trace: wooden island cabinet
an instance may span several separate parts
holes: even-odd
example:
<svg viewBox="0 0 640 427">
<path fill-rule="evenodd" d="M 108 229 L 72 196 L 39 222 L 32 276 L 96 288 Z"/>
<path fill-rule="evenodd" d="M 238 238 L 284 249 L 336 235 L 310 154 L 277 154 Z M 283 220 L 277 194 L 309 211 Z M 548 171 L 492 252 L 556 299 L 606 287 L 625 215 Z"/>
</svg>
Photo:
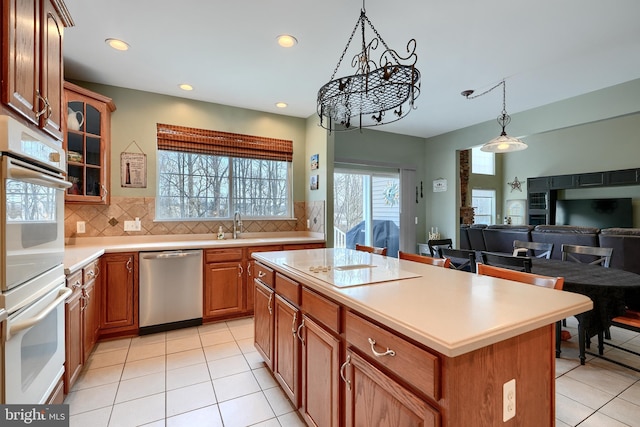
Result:
<svg viewBox="0 0 640 427">
<path fill-rule="evenodd" d="M 587 297 L 558 291 L 551 300 L 546 289 L 517 285 L 512 282 L 344 249 L 326 249 L 321 251 L 266 253 L 254 253 L 255 345 L 291 402 L 309 426 L 424 426 L 451 427 L 476 425 L 551 426 L 555 424 L 555 320 L 591 309 L 592 305 Z M 515 379 L 517 408 L 514 416 L 503 422 L 503 384 Z M 515 313 L 512 304 L 527 302 L 527 310 Z M 335 269 L 311 272 L 309 266 L 328 265 Z M 453 307 L 468 307 L 465 313 Z M 359 276 L 358 269 L 370 269 Z"/>
</svg>

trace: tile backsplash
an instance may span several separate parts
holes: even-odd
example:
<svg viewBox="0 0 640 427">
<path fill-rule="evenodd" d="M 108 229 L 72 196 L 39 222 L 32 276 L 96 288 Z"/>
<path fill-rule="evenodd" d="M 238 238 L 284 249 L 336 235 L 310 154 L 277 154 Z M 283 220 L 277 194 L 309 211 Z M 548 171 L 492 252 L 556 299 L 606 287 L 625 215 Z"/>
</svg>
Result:
<svg viewBox="0 0 640 427">
<path fill-rule="evenodd" d="M 220 225 L 226 233 L 232 233 L 233 224 L 232 220 L 212 221 L 154 221 L 155 215 L 155 198 L 139 197 L 111 197 L 111 204 L 107 206 L 101 205 L 77 205 L 69 204 L 65 205 L 65 237 L 91 237 L 141 235 L 194 234 L 216 234 Z M 274 220 L 243 220 L 243 228 L 245 232 L 268 232 L 307 231 L 324 233 L 324 202 L 294 202 L 294 219 Z M 124 221 L 133 220 L 138 217 L 141 222 L 141 231 L 130 232 L 124 230 Z M 85 221 L 85 234 L 76 234 L 76 225 L 78 221 Z M 309 219 L 309 228 L 307 228 L 307 219 Z"/>
</svg>

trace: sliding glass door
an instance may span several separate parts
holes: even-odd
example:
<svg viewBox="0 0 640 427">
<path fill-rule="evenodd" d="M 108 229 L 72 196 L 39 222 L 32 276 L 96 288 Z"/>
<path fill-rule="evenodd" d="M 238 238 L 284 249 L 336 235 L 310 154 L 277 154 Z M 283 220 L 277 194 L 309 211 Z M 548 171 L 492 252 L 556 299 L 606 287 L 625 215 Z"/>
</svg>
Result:
<svg viewBox="0 0 640 427">
<path fill-rule="evenodd" d="M 355 248 L 356 243 L 379 247 L 387 247 L 389 256 L 396 257 L 400 246 L 400 215 L 401 211 L 400 184 L 400 173 L 391 172 L 341 168 L 336 167 L 334 171 L 334 247 Z"/>
</svg>

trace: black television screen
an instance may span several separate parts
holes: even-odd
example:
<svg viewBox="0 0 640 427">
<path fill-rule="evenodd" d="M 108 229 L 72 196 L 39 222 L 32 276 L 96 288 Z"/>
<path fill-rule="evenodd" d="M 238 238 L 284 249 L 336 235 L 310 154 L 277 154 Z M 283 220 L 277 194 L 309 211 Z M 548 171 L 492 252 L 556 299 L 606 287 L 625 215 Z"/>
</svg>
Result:
<svg viewBox="0 0 640 427">
<path fill-rule="evenodd" d="M 601 229 L 615 227 L 633 227 L 633 221 L 632 198 L 611 198 L 609 199 L 586 199 L 564 200 L 557 200 L 556 205 L 556 225 L 569 225 L 595 227 Z"/>
</svg>

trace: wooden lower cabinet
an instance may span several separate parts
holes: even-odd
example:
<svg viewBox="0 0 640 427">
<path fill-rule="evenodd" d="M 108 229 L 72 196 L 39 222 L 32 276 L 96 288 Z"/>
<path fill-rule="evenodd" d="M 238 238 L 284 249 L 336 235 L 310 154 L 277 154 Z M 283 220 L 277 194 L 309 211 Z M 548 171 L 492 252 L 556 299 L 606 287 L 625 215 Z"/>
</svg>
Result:
<svg viewBox="0 0 640 427">
<path fill-rule="evenodd" d="M 276 379 L 297 410 L 300 404 L 300 379 L 299 375 L 300 357 L 300 341 L 297 335 L 298 328 L 300 321 L 300 310 L 280 296 L 276 294 L 275 298 L 274 317 L 274 357 L 273 372 Z"/>
<path fill-rule="evenodd" d="M 66 355 L 65 359 L 64 390 L 68 394 L 80 374 L 84 365 L 83 344 L 83 320 L 81 278 L 81 274 L 76 274 L 75 277 L 71 276 L 67 277 L 67 286 L 73 289 L 71 296 L 66 300 L 65 309 L 65 347 Z"/>
<path fill-rule="evenodd" d="M 64 392 L 69 393 L 94 347 L 98 337 L 99 321 L 98 300 L 96 292 L 96 285 L 99 272 L 99 259 L 89 263 L 81 269 L 67 276 L 67 287 L 71 288 L 73 292 L 66 302 L 65 311 L 65 355 Z"/>
<path fill-rule="evenodd" d="M 303 315 L 301 331 L 302 343 L 301 368 L 302 385 L 301 390 L 301 403 L 300 412 L 308 425 L 315 426 L 326 426 L 339 427 L 340 423 L 340 340 L 306 315 Z"/>
<path fill-rule="evenodd" d="M 269 368 L 273 371 L 274 333 L 273 329 L 274 325 L 273 317 L 274 301 L 275 294 L 273 290 L 256 279 L 254 283 L 254 299 L 255 303 L 254 316 L 254 344 L 257 350 L 260 354 Z"/>
<path fill-rule="evenodd" d="M 344 369 L 347 386 L 345 408 L 346 426 L 385 426 L 389 427 L 398 426 L 408 427 L 415 426 L 425 427 L 440 426 L 440 415 L 424 401 L 353 351 L 348 350 Z"/>
<path fill-rule="evenodd" d="M 245 312 L 243 277 L 243 268 L 240 262 L 229 262 L 225 263 L 207 263 L 205 267 L 204 305 L 203 318 L 227 317 L 236 314 L 241 314 Z"/>
<path fill-rule="evenodd" d="M 110 253 L 102 256 L 102 272 L 100 318 L 100 336 L 107 335 L 111 336 L 124 335 L 137 332 L 138 328 L 138 253 Z"/>
</svg>

